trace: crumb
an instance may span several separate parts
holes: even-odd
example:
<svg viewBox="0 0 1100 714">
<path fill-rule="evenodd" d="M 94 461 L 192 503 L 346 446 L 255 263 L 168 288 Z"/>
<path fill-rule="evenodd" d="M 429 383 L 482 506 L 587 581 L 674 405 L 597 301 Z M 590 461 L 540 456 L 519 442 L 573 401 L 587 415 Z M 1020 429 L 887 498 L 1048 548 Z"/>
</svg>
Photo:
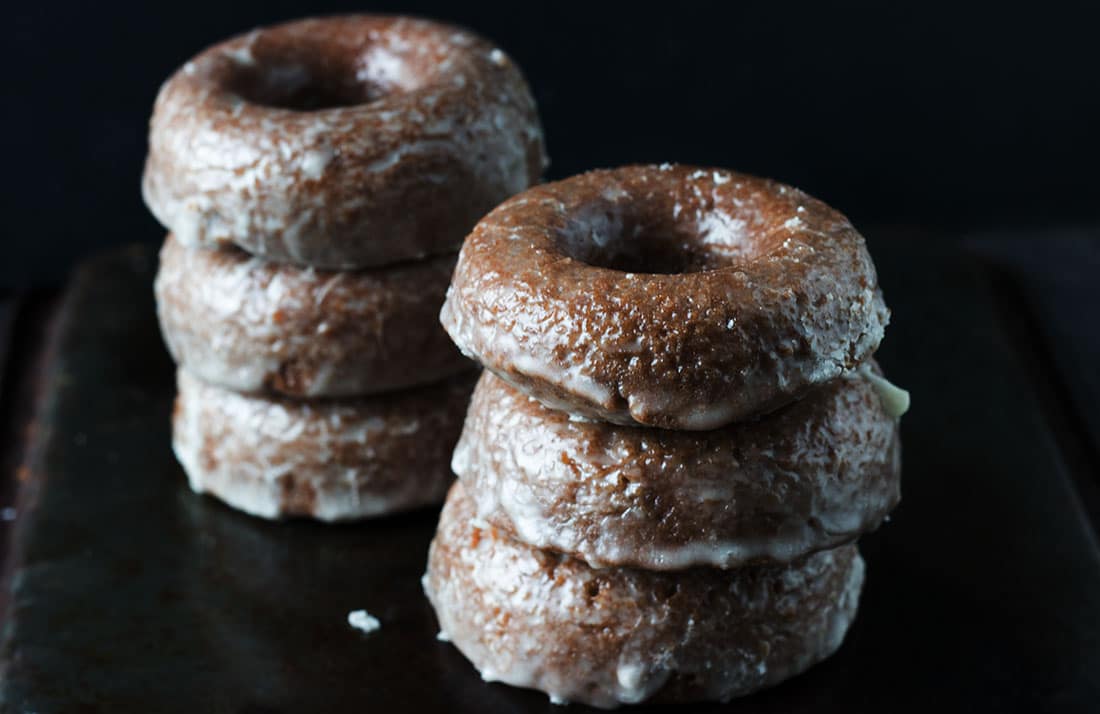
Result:
<svg viewBox="0 0 1100 714">
<path fill-rule="evenodd" d="M 372 616 L 365 610 L 356 610 L 348 613 L 347 617 L 347 621 L 350 626 L 365 633 L 370 633 L 380 629 L 381 625 L 378 619 Z"/>
</svg>

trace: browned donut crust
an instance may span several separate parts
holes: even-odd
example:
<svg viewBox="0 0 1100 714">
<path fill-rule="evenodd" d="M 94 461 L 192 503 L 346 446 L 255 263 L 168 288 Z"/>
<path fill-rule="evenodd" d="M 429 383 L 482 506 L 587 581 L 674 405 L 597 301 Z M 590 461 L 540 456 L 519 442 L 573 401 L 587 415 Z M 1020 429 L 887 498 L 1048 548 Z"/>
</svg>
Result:
<svg viewBox="0 0 1100 714">
<path fill-rule="evenodd" d="M 263 392 L 301 397 L 366 395 L 434 382 L 475 366 L 458 352 L 438 324 L 438 314 L 454 264 L 454 256 L 443 256 L 424 261 L 355 272 L 329 272 L 264 261 L 234 248 L 211 250 L 184 247 L 170 234 L 163 246 L 155 288 L 162 331 L 174 360 L 208 382 L 242 392 Z"/>
<path fill-rule="evenodd" d="M 237 245 L 267 259 L 341 269 L 374 266 L 454 251 L 478 218 L 506 197 L 524 189 L 540 176 L 546 161 L 534 102 L 519 69 L 499 48 L 464 30 L 435 22 L 397 17 L 359 15 L 302 20 L 257 30 L 213 46 L 190 60 L 160 88 L 152 120 L 143 189 L 146 202 L 153 214 L 186 245 Z"/>
<path fill-rule="evenodd" d="M 878 526 L 900 498 L 900 450 L 896 419 L 886 411 L 871 381 L 858 371 L 815 390 L 800 401 L 761 419 L 706 432 L 635 428 L 571 419 L 567 414 L 549 409 L 486 372 L 476 388 L 452 464 L 480 518 L 532 546 L 568 553 L 598 567 L 627 565 L 665 571 L 701 565 L 729 568 L 755 562 L 788 562 L 812 552 L 843 544 Z"/>
<path fill-rule="evenodd" d="M 443 324 L 460 348 L 506 380 L 550 406 L 606 421 L 690 430 L 712 429 L 780 406 L 856 367 L 871 355 L 882 338 L 888 315 L 864 241 L 843 215 L 798 190 L 774 182 L 722 170 L 663 165 L 595 171 L 531 189 L 503 203 L 479 223 L 464 244 L 442 314 Z"/>
<path fill-rule="evenodd" d="M 180 369 L 177 374 L 178 393 L 173 420 L 173 449 L 196 493 L 209 493 L 237 509 L 265 518 L 304 516 L 331 521 L 377 516 L 440 502 L 453 478 L 447 462 L 460 430 L 473 381 L 472 376 L 462 375 L 436 385 L 357 400 L 305 401 L 248 396 L 207 384 Z"/>
<path fill-rule="evenodd" d="M 449 638 L 488 680 L 539 689 L 556 701 L 577 701 L 605 708 L 650 699 L 670 701 L 727 700 L 785 680 L 833 653 L 840 645 L 857 608 L 864 567 L 854 545 L 823 551 L 785 566 L 755 566 L 730 571 L 704 568 L 668 573 L 622 568 L 593 569 L 573 558 L 529 547 L 478 523 L 460 482 L 450 490 L 430 552 L 425 588 L 439 619 L 442 638 Z"/>
</svg>

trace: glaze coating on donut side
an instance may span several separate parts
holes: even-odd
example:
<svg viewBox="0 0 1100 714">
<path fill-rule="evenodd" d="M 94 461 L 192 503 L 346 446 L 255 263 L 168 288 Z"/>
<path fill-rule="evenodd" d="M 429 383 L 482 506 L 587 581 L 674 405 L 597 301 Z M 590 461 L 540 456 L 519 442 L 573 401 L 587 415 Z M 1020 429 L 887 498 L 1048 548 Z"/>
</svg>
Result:
<svg viewBox="0 0 1100 714">
<path fill-rule="evenodd" d="M 622 426 L 576 419 L 546 407 L 485 371 L 477 385 L 452 464 L 479 518 L 531 546 L 566 553 L 596 567 L 631 566 L 657 570 L 676 570 L 694 566 L 733 568 L 752 563 L 789 562 L 809 553 L 842 545 L 877 527 L 900 499 L 900 451 L 897 422 L 884 408 L 873 384 L 859 371 L 813 391 L 803 399 L 760 420 L 743 422 L 705 433 Z"/>
<path fill-rule="evenodd" d="M 519 69 L 499 48 L 467 31 L 440 23 L 400 17 L 356 15 L 302 20 L 255 30 L 216 45 L 192 58 L 161 87 L 152 118 L 142 193 L 152 213 L 186 245 L 218 246 L 232 243 L 266 259 L 339 269 L 375 266 L 455 251 L 474 222 L 497 203 L 537 180 L 547 163 L 534 101 Z"/>
<path fill-rule="evenodd" d="M 211 494 L 235 508 L 268 519 L 298 516 L 335 521 L 377 516 L 441 502 L 453 478 L 447 462 L 460 430 L 474 378 L 465 374 L 435 385 L 362 399 L 335 401 L 303 401 L 243 395 L 204 383 L 181 369 L 177 373 L 178 393 L 173 419 L 173 448 L 195 492 Z"/>
<path fill-rule="evenodd" d="M 440 623 L 442 637 L 453 642 L 487 680 L 542 690 L 558 702 L 575 701 L 606 708 L 647 700 L 662 701 L 728 700 L 783 681 L 831 655 L 840 645 L 857 609 L 865 569 L 854 545 L 823 551 L 785 566 L 757 566 L 728 571 L 703 567 L 670 574 L 629 568 L 592 569 L 574 558 L 532 548 L 478 522 L 460 481 L 450 490 L 430 552 L 424 584 Z"/>
<path fill-rule="evenodd" d="M 850 371 L 870 357 L 880 342 L 889 318 L 864 241 L 843 215 L 800 191 L 778 183 L 718 169 L 665 165 L 599 170 L 533 188 L 503 203 L 479 222 L 463 246 L 440 320 L 459 348 L 505 380 L 553 408 L 604 421 L 686 430 L 707 430 L 773 410 Z"/>
<path fill-rule="evenodd" d="M 437 319 L 454 263 L 454 256 L 442 256 L 418 262 L 353 272 L 323 271 L 264 261 L 235 248 L 217 249 L 187 248 L 169 235 L 160 253 L 160 265 L 155 284 L 158 314 L 164 338 L 175 361 L 206 381 L 235 391 L 306 397 L 362 396 L 431 383 L 474 367 L 450 342 Z"/>
</svg>

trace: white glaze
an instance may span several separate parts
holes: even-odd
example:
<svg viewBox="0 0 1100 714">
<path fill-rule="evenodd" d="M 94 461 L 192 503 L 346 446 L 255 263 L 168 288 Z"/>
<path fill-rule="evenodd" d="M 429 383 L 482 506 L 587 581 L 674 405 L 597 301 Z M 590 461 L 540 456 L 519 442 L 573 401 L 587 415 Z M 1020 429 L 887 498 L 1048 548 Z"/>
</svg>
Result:
<svg viewBox="0 0 1100 714">
<path fill-rule="evenodd" d="M 593 566 L 628 565 L 668 571 L 696 565 L 729 568 L 761 560 L 786 562 L 812 551 L 837 545 L 875 528 L 899 499 L 896 420 L 885 411 L 867 374 L 855 371 L 783 411 L 758 422 L 727 427 L 712 434 L 604 426 L 566 417 L 483 374 L 451 462 L 453 470 L 466 485 L 480 522 L 496 524 L 530 545 L 573 554 Z M 696 530 L 688 531 L 682 523 L 686 517 Z"/>
<path fill-rule="evenodd" d="M 898 387 L 883 377 L 873 372 L 868 365 L 862 365 L 860 370 L 873 385 L 882 402 L 884 407 L 892 417 L 899 418 L 905 414 L 910 407 L 910 395 L 908 391 Z"/>
<path fill-rule="evenodd" d="M 235 249 L 215 250 L 188 248 L 169 236 L 160 254 L 160 267 L 154 284 L 158 315 L 166 344 L 177 362 L 206 381 L 237 391 L 252 393 L 272 391 L 299 397 L 338 397 L 361 396 L 426 384 L 469 369 L 470 365 L 451 344 L 436 320 L 455 259 L 448 255 L 401 266 L 352 272 L 329 272 L 268 262 Z"/>
<path fill-rule="evenodd" d="M 444 327 L 463 352 L 550 407 L 609 422 L 705 431 L 770 411 L 850 371 L 868 358 L 883 338 L 888 316 L 864 242 L 843 216 L 794 189 L 726 172 L 667 166 L 590 173 L 534 188 L 500 206 L 477 226 L 465 243 L 440 317 Z M 715 263 L 705 270 L 668 275 L 613 271 L 584 262 L 613 242 L 628 242 L 626 214 L 650 210 L 645 218 L 691 235 L 695 252 L 706 252 Z M 673 187 L 655 186 L 658 175 L 677 182 Z"/>
<path fill-rule="evenodd" d="M 209 385 L 180 370 L 178 374 L 179 392 L 173 426 L 173 449 L 196 493 L 211 493 L 235 508 L 266 519 L 303 514 L 326 522 L 378 516 L 440 501 L 452 478 L 447 463 L 451 443 L 456 439 L 470 386 L 469 378 L 459 377 L 439 385 L 401 394 L 350 401 L 298 402 L 243 395 Z M 288 499 L 288 490 L 311 492 L 309 503 L 303 505 Z"/>
<path fill-rule="evenodd" d="M 850 548 L 823 552 L 786 569 L 695 572 L 682 576 L 676 601 L 655 593 L 669 577 L 628 570 L 592 570 L 568 558 L 560 560 L 514 541 L 475 535 L 458 514 L 447 515 L 456 491 L 452 491 L 430 554 L 425 589 L 444 630 L 487 680 L 542 690 L 556 703 L 576 701 L 605 708 L 648 700 L 678 673 L 692 674 L 699 689 L 693 695 L 722 702 L 783 681 L 837 650 L 855 614 L 864 575 L 863 561 Z M 749 638 L 717 642 L 714 632 L 734 629 Z M 595 585 L 600 596 L 591 600 L 591 585 Z"/>
<path fill-rule="evenodd" d="M 339 269 L 381 265 L 455 250 L 475 218 L 537 178 L 546 162 L 534 102 L 517 68 L 500 50 L 467 33 L 428 21 L 361 16 L 301 20 L 234 38 L 195 57 L 160 89 L 150 130 L 150 151 L 142 186 L 144 200 L 159 221 L 188 245 L 216 246 L 233 243 L 269 259 Z M 224 60 L 266 74 L 270 83 L 284 87 L 305 87 L 317 80 L 303 64 L 260 63 L 255 48 L 269 32 L 295 38 L 305 52 L 314 35 L 336 31 L 348 42 L 362 42 L 362 54 L 353 68 L 328 67 L 325 71 L 347 71 L 360 82 L 386 91 L 367 103 L 308 111 L 266 106 L 238 95 L 224 75 Z M 391 203 L 411 201 L 436 195 L 435 202 L 394 213 Z"/>
</svg>

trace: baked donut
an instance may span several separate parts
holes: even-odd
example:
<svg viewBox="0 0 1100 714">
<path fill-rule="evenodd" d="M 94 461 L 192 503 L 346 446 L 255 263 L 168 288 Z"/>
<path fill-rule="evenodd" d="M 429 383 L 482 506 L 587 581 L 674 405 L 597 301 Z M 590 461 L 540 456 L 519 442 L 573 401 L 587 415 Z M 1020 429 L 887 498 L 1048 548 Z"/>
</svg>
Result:
<svg viewBox="0 0 1100 714">
<path fill-rule="evenodd" d="M 143 186 L 145 201 L 158 220 L 188 246 L 236 245 L 270 260 L 344 269 L 381 265 L 454 251 L 477 219 L 507 196 L 522 190 L 540 176 L 546 162 L 534 101 L 518 67 L 498 48 L 467 31 L 434 22 L 397 17 L 360 15 L 303 20 L 255 30 L 211 47 L 190 60 L 162 86 L 154 107 Z"/>
<path fill-rule="evenodd" d="M 553 408 L 609 422 L 688 430 L 707 430 L 775 409 L 856 367 L 875 351 L 889 318 L 864 241 L 843 215 L 800 191 L 775 182 L 721 170 L 667 165 L 595 171 L 533 188 L 503 203 L 479 222 L 463 246 L 442 315 L 442 323 L 460 348 L 499 376 Z"/>
<path fill-rule="evenodd" d="M 350 401 L 301 401 L 244 395 L 204 383 L 181 368 L 177 373 L 178 394 L 173 419 L 173 448 L 195 492 L 211 494 L 239 510 L 269 519 L 304 515 L 327 522 L 381 515 L 440 502 L 453 478 L 447 463 L 460 430 L 473 380 L 468 374 L 414 390 Z"/>
<path fill-rule="evenodd" d="M 452 464 L 479 518 L 531 546 L 567 553 L 597 567 L 628 566 L 670 571 L 693 566 L 732 568 L 755 562 L 788 562 L 814 551 L 835 547 L 877 527 L 900 499 L 900 450 L 896 417 L 887 412 L 871 380 L 858 370 L 840 378 L 762 420 L 743 422 L 705 433 L 636 428 L 572 419 L 565 413 L 549 409 L 485 371 L 474 394 Z"/>
<path fill-rule="evenodd" d="M 462 484 L 457 482 L 449 493 L 429 555 L 425 589 L 440 622 L 442 638 L 451 640 L 487 680 L 540 689 L 557 702 L 576 701 L 604 708 L 651 699 L 669 701 L 726 700 L 784 681 L 833 653 L 839 647 L 856 611 L 865 568 L 854 545 L 823 551 L 785 566 L 758 566 L 729 571 L 702 567 L 671 574 L 628 568 L 593 569 L 575 558 L 532 548 L 479 523 Z"/>
<path fill-rule="evenodd" d="M 300 397 L 337 397 L 366 395 L 430 383 L 475 367 L 452 344 L 438 322 L 438 311 L 450 279 L 455 257 L 447 256 L 380 269 L 351 272 L 323 271 L 264 261 L 235 248 L 213 250 L 186 248 L 170 234 L 162 248 L 155 286 L 158 314 L 166 343 L 175 361 L 209 383 L 248 393 L 262 392 Z"/>
</svg>

